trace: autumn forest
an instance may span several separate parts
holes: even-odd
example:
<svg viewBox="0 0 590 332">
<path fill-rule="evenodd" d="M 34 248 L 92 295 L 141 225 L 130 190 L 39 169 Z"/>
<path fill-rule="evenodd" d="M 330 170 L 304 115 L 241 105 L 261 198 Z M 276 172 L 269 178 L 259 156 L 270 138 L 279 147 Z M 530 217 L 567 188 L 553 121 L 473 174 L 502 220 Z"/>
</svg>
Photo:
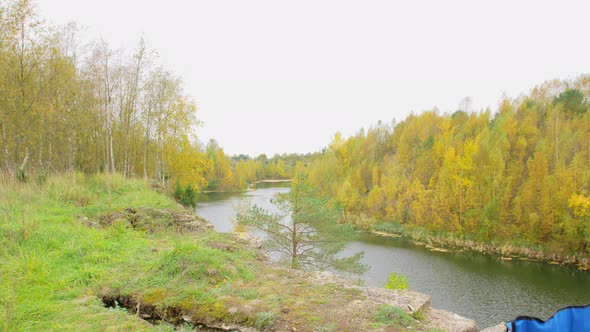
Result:
<svg viewBox="0 0 590 332">
<path fill-rule="evenodd" d="M 0 133 L 1 171 L 4 177 L 21 181 L 42 181 L 49 174 L 66 172 L 117 173 L 127 178 L 142 178 L 156 186 L 171 190 L 176 184 L 194 187 L 197 191 L 242 190 L 260 179 L 289 179 L 295 171 L 308 173 L 310 180 L 326 195 L 335 201 L 344 213 L 344 221 L 367 229 L 376 223 L 396 223 L 483 242 L 508 241 L 556 252 L 586 256 L 590 253 L 590 76 L 581 76 L 576 79 L 548 81 L 532 89 L 529 94 L 502 100 L 497 109 L 473 110 L 467 104 L 452 113 L 430 110 L 414 114 L 400 121 L 379 122 L 349 138 L 338 134 L 324 150 L 306 155 L 228 156 L 215 140 L 200 144 L 197 137 L 200 124 L 196 103 L 185 90 L 180 77 L 163 66 L 155 51 L 141 37 L 131 51 L 113 49 L 102 39 L 86 45 L 78 39 L 79 28 L 74 24 L 58 27 L 44 23 L 27 0 L 0 7 Z"/>
<path fill-rule="evenodd" d="M 388 221 L 445 232 L 481 241 L 516 242 L 522 245 L 538 245 L 555 251 L 588 255 L 590 248 L 590 116 L 588 98 L 590 91 L 590 77 L 584 76 L 574 81 L 552 81 L 534 88 L 529 95 L 503 100 L 497 110 L 474 111 L 459 110 L 451 114 L 441 114 L 435 110 L 413 115 L 398 123 L 378 124 L 346 140 L 337 134 L 327 151 L 312 164 L 309 171 L 313 179 L 325 192 L 338 199 L 352 220 L 361 224 Z"/>
</svg>

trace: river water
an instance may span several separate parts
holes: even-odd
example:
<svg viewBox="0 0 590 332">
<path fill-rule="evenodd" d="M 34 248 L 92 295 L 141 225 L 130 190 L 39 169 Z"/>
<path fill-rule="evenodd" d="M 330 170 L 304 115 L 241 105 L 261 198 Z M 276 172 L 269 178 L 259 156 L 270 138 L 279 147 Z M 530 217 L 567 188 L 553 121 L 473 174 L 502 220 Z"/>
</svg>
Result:
<svg viewBox="0 0 590 332">
<path fill-rule="evenodd" d="M 510 320 L 520 315 L 528 315 L 546 319 L 556 310 L 564 306 L 590 303 L 590 273 L 536 262 L 518 261 L 503 261 L 491 256 L 474 253 L 450 253 L 434 252 L 422 246 L 416 245 L 404 239 L 383 237 L 371 234 L 363 234 L 360 238 L 350 243 L 344 252 L 349 254 L 359 251 L 365 251 L 363 262 L 371 268 L 361 276 L 351 277 L 363 280 L 366 285 L 383 287 L 390 272 L 402 273 L 408 276 L 410 289 L 428 294 L 432 297 L 431 306 L 450 311 L 475 320 L 480 328 L 496 325 L 500 322 Z M 197 213 L 214 224 L 216 230 L 222 232 L 233 232 L 235 209 L 247 203 L 253 203 L 272 211 L 270 200 L 277 193 L 288 192 L 289 188 L 284 185 L 260 184 L 257 189 L 240 194 L 216 193 L 202 195 L 197 208 Z"/>
</svg>

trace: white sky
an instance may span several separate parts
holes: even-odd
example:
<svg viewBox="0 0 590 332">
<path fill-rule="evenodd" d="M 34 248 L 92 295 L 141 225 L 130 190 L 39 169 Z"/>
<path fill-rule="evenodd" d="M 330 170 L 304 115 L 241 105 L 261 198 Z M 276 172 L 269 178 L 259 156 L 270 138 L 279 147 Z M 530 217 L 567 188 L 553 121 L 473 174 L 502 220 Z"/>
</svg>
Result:
<svg viewBox="0 0 590 332">
<path fill-rule="evenodd" d="M 471 96 L 475 110 L 490 107 L 495 110 L 503 93 L 514 98 L 546 80 L 571 78 L 590 72 L 589 1 L 453 1 L 300 0 L 296 1 L 268 0 L 151 1 L 129 0 L 37 0 L 41 16 L 56 25 L 72 21 L 89 28 L 86 33 L 94 38 L 101 36 L 115 48 L 133 49 L 143 32 L 150 46 L 157 49 L 166 66 L 184 79 L 186 92 L 194 97 L 199 108 L 199 118 L 205 123 L 196 133 L 202 142 L 215 137 L 228 154 L 246 153 L 250 155 L 316 151 L 327 145 L 336 131 L 350 135 L 379 121 L 403 120 L 411 111 L 418 112 L 437 106 L 443 112 L 454 111 L 463 97 Z"/>
</svg>

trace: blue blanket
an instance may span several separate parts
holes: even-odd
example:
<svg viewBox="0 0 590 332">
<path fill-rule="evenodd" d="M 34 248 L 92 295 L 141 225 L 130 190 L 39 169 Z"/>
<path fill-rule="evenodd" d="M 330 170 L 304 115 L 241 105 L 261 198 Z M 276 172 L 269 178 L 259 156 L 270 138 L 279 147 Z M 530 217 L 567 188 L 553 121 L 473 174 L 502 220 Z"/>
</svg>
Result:
<svg viewBox="0 0 590 332">
<path fill-rule="evenodd" d="M 510 322 L 506 323 L 509 332 L 546 332 L 550 331 L 571 332 L 590 332 L 590 305 L 584 306 L 571 306 L 559 310 L 551 317 L 545 321 L 533 317 L 521 316 Z"/>
</svg>

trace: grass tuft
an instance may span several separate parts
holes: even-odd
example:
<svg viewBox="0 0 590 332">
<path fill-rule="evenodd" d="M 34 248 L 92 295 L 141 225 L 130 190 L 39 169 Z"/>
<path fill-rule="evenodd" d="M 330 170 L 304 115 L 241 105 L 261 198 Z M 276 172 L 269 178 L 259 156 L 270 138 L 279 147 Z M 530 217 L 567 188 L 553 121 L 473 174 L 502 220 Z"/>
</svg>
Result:
<svg viewBox="0 0 590 332">
<path fill-rule="evenodd" d="M 409 327 L 414 323 L 414 319 L 405 311 L 401 308 L 383 304 L 379 308 L 377 313 L 375 317 L 375 321 L 380 324 L 388 326 L 395 328 L 404 328 Z"/>
<path fill-rule="evenodd" d="M 267 327 L 273 325 L 276 320 L 279 317 L 273 312 L 261 312 L 257 314 L 256 324 L 255 322 L 255 324 L 256 328 L 261 329 L 261 330 Z"/>
<path fill-rule="evenodd" d="M 426 315 L 425 311 L 421 309 L 418 309 L 412 313 L 412 316 L 415 320 L 422 321 L 425 319 Z"/>
</svg>

